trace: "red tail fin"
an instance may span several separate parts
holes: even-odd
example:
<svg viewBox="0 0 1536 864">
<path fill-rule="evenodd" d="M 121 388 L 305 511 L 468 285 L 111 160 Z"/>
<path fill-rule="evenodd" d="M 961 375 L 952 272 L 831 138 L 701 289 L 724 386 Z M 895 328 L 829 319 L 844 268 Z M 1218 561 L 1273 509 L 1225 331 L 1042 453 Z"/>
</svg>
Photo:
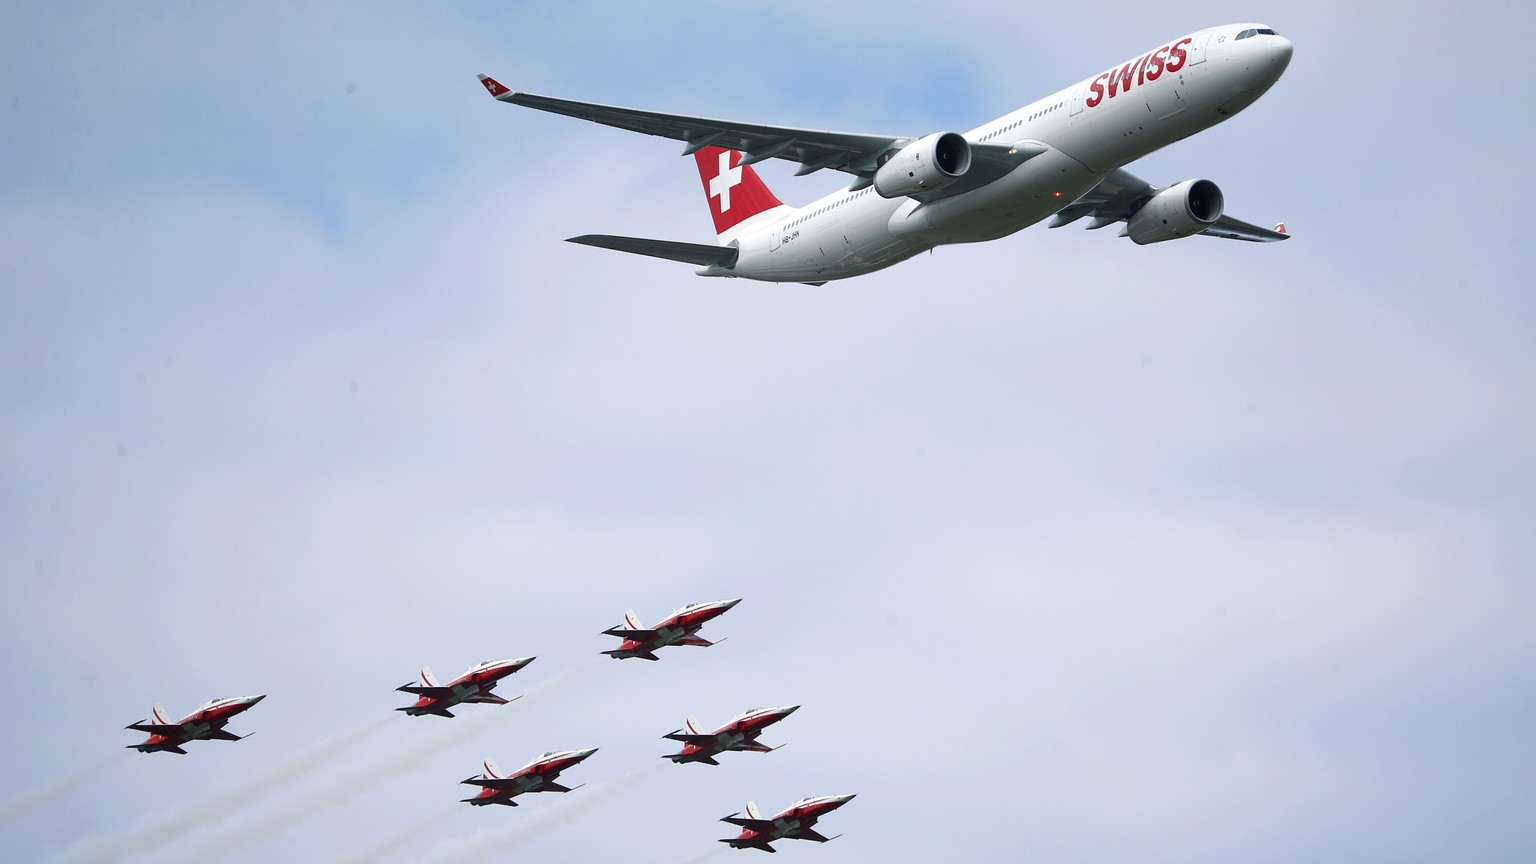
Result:
<svg viewBox="0 0 1536 864">
<path fill-rule="evenodd" d="M 751 166 L 740 166 L 741 152 L 711 146 L 702 148 L 694 154 L 714 222 L 717 234 L 723 234 L 746 219 L 782 204 L 765 185 Z"/>
</svg>

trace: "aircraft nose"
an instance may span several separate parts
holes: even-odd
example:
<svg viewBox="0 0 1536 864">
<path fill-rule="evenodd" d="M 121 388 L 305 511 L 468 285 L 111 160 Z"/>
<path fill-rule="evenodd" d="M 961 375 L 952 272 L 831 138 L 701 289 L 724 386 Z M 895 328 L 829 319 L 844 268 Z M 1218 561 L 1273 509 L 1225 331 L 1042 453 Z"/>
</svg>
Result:
<svg viewBox="0 0 1536 864">
<path fill-rule="evenodd" d="M 741 602 L 741 597 L 726 601 L 722 601 L 722 606 L 726 609 L 732 608 Z"/>
<path fill-rule="evenodd" d="M 1293 53 L 1293 44 L 1287 39 L 1278 35 L 1269 38 L 1269 44 L 1266 49 L 1270 55 L 1270 62 L 1276 67 L 1276 71 L 1280 72 L 1287 68 Z"/>
<path fill-rule="evenodd" d="M 791 706 L 786 706 L 780 709 L 785 715 L 791 714 L 798 710 L 802 706 L 796 705 Z"/>
<path fill-rule="evenodd" d="M 582 758 L 586 758 L 598 751 L 599 748 L 592 748 L 578 751 Z"/>
<path fill-rule="evenodd" d="M 247 697 L 247 701 L 250 705 L 254 705 L 258 703 L 266 698 L 266 694 L 251 697 Z"/>
</svg>

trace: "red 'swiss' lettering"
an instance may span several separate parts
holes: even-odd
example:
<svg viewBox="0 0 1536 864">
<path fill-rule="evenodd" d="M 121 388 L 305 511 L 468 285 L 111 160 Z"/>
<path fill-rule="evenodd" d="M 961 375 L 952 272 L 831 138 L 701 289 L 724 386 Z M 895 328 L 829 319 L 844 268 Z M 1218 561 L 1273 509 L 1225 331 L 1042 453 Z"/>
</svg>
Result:
<svg viewBox="0 0 1536 864">
<path fill-rule="evenodd" d="M 1182 48 L 1193 41 L 1191 37 L 1180 40 L 1171 47 L 1169 51 L 1169 58 L 1164 71 L 1171 72 L 1175 72 L 1184 67 L 1187 60 L 1187 54 Z"/>
<path fill-rule="evenodd" d="M 1107 98 L 1112 98 L 1137 86 L 1143 85 L 1157 80 L 1165 73 L 1173 73 L 1184 67 L 1189 57 L 1184 47 L 1192 43 L 1193 37 L 1187 37 L 1172 44 L 1161 47 L 1116 69 L 1101 74 L 1091 81 L 1088 88 L 1090 96 L 1084 101 L 1087 108 L 1097 107 Z"/>
<path fill-rule="evenodd" d="M 1112 98 L 1117 94 L 1117 83 L 1120 91 L 1128 91 L 1131 87 L 1135 64 L 1134 61 L 1123 66 L 1118 72 L 1110 72 L 1108 95 Z"/>
<path fill-rule="evenodd" d="M 1104 99 L 1104 90 L 1103 79 L 1107 78 L 1109 73 L 1102 73 L 1093 80 L 1089 88 L 1090 94 L 1085 103 L 1088 108 L 1096 107 Z"/>
</svg>

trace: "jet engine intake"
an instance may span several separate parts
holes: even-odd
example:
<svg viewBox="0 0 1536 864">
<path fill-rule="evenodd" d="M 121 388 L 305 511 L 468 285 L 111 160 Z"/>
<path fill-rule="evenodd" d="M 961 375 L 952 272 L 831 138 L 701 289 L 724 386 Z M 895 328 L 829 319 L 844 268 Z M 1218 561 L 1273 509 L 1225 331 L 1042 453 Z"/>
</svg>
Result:
<svg viewBox="0 0 1536 864">
<path fill-rule="evenodd" d="M 897 198 L 940 189 L 953 183 L 966 173 L 972 163 L 969 143 L 961 134 L 951 132 L 929 134 L 903 147 L 877 170 L 873 178 L 873 186 L 883 198 Z"/>
<path fill-rule="evenodd" d="M 1202 233 L 1222 216 L 1224 200 L 1219 187 L 1209 180 L 1197 179 L 1184 181 L 1157 193 L 1129 218 L 1126 233 L 1138 245 L 1160 242 Z"/>
</svg>

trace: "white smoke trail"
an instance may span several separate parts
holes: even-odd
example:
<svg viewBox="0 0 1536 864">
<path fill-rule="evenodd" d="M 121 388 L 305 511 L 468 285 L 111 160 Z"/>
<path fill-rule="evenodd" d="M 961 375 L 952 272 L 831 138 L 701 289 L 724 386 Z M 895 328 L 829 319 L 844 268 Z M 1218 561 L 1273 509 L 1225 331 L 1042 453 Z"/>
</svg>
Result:
<svg viewBox="0 0 1536 864">
<path fill-rule="evenodd" d="M 111 760 L 104 759 L 93 763 L 84 765 L 9 803 L 0 808 L 0 831 L 56 801 L 71 789 L 88 780 L 109 764 Z M 120 757 L 128 755 L 125 749 L 113 755 Z"/>
<path fill-rule="evenodd" d="M 324 767 L 354 746 L 394 721 L 395 717 L 383 717 L 357 729 L 316 745 L 274 771 L 257 777 L 220 795 L 216 794 L 176 807 L 146 816 L 124 829 L 108 834 L 81 838 L 47 860 L 49 864 L 72 864 L 122 859 L 159 849 L 194 831 L 211 827 L 239 812 L 263 796 Z"/>
<path fill-rule="evenodd" d="M 437 722 L 442 726 L 425 745 L 406 757 L 383 764 L 362 764 L 307 792 L 286 796 L 277 806 L 218 834 L 173 860 L 189 864 L 222 858 L 232 851 L 247 849 L 280 835 L 287 830 L 348 803 L 360 794 L 379 788 L 384 782 L 424 767 L 437 755 L 483 736 L 509 716 L 507 706 L 496 710 L 488 710 L 473 718 L 460 717 L 450 720 L 428 717 L 419 722 Z M 598 657 L 562 671 L 538 683 L 513 704 L 524 704 L 546 697 L 603 658 Z"/>
<path fill-rule="evenodd" d="M 610 798 L 638 783 L 665 767 L 667 763 L 658 762 L 587 790 L 579 789 L 562 795 L 562 800 L 531 817 L 517 821 L 503 828 L 479 832 L 469 837 L 443 844 L 431 854 L 418 860 L 424 864 L 453 864 L 504 851 L 545 833 L 556 825 L 567 825 L 596 808 Z"/>
<path fill-rule="evenodd" d="M 389 855 L 408 845 L 419 834 L 430 829 L 448 818 L 461 804 L 457 802 L 450 807 L 432 814 L 405 826 L 393 833 L 378 839 L 372 844 L 342 858 L 340 864 L 370 864 L 381 857 Z"/>
<path fill-rule="evenodd" d="M 713 848 L 692 857 L 683 860 L 678 864 L 698 864 L 714 856 L 719 853 L 728 849 L 728 847 L 722 844 L 717 844 Z"/>
</svg>

